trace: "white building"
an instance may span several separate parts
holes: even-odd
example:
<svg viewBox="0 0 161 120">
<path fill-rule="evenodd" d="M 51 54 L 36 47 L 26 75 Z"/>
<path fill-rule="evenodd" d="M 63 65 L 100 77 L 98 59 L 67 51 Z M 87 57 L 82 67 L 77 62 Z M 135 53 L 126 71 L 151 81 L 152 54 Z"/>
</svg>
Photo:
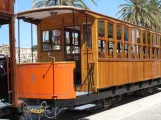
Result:
<svg viewBox="0 0 161 120">
<path fill-rule="evenodd" d="M 32 62 L 32 53 L 31 48 L 20 48 L 20 51 L 19 50 L 19 48 L 16 48 L 16 59 L 17 63 L 19 63 L 19 59 L 20 59 L 20 63 L 25 63 L 23 62 L 27 63 Z M 0 45 L 0 54 L 2 54 L 10 56 L 10 51 L 9 44 L 2 44 L 4 45 Z M 33 62 L 36 62 L 37 60 L 37 51 L 34 51 L 33 54 Z M 20 53 L 20 54 L 19 56 L 19 51 Z"/>
</svg>

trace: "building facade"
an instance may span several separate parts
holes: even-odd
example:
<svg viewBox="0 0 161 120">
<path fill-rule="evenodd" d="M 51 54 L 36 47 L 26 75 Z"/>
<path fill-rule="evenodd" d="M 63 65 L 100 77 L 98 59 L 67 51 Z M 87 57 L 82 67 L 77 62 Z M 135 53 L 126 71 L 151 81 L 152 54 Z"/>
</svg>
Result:
<svg viewBox="0 0 161 120">
<path fill-rule="evenodd" d="M 31 48 L 20 48 L 20 51 L 19 48 L 16 48 L 16 60 L 18 64 L 19 62 L 22 63 L 28 63 L 32 62 L 32 53 Z M 0 54 L 2 54 L 10 56 L 10 49 L 9 44 L 2 44 L 4 45 L 0 45 Z M 33 62 L 36 62 L 37 60 L 37 51 L 34 51 L 33 54 Z M 20 56 L 19 54 L 20 52 Z"/>
</svg>

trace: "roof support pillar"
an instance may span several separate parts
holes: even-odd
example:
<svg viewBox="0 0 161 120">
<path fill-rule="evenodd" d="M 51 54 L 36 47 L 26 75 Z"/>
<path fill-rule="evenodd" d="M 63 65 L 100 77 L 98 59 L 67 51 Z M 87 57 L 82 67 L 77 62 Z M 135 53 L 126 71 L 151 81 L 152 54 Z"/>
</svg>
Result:
<svg viewBox="0 0 161 120">
<path fill-rule="evenodd" d="M 33 25 L 31 23 L 31 50 L 32 62 L 33 64 Z"/>
<path fill-rule="evenodd" d="M 10 44 L 10 61 L 11 65 L 10 63 L 11 71 L 10 69 L 11 73 L 11 82 L 12 98 L 12 103 L 13 107 L 17 107 L 18 105 L 17 90 L 16 75 L 16 57 L 15 42 L 15 37 L 14 22 L 14 18 L 15 20 L 14 16 L 13 16 L 10 21 L 9 24 L 9 30 L 10 36 L 9 34 Z"/>
<path fill-rule="evenodd" d="M 18 44 L 19 54 L 18 52 L 19 64 L 20 62 L 20 19 L 18 19 Z"/>
</svg>

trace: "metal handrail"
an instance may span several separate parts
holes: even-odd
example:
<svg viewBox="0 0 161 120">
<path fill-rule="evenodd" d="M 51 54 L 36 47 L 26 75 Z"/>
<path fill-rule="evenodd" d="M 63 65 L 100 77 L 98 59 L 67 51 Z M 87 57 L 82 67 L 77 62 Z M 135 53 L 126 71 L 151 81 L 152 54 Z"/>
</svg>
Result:
<svg viewBox="0 0 161 120">
<path fill-rule="evenodd" d="M 89 70 L 87 71 L 87 75 L 79 91 L 81 91 L 84 86 L 86 85 L 87 86 L 88 84 L 88 93 L 90 93 L 90 91 L 94 92 L 95 90 L 94 77 L 94 63 L 89 63 Z"/>
</svg>

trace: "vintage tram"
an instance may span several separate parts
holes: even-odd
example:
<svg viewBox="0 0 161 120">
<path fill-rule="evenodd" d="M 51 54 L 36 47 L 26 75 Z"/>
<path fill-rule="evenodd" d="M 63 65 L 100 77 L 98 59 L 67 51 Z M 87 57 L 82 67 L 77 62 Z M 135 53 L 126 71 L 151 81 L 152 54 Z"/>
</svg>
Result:
<svg viewBox="0 0 161 120">
<path fill-rule="evenodd" d="M 17 18 L 26 22 L 33 24 L 37 26 L 38 59 L 38 63 L 22 64 L 16 64 L 16 70 L 17 74 L 16 78 L 17 86 L 17 94 L 18 98 L 24 100 L 27 105 L 39 105 L 44 102 L 49 106 L 54 106 L 54 108 L 71 108 L 90 103 L 96 103 L 101 102 L 103 106 L 108 106 L 113 100 L 118 98 L 124 94 L 138 91 L 143 94 L 153 93 L 157 87 L 161 84 L 161 66 L 160 62 L 161 56 L 160 49 L 161 51 L 161 33 L 150 29 L 125 22 L 91 11 L 73 7 L 65 6 L 38 8 L 18 13 Z"/>
</svg>

